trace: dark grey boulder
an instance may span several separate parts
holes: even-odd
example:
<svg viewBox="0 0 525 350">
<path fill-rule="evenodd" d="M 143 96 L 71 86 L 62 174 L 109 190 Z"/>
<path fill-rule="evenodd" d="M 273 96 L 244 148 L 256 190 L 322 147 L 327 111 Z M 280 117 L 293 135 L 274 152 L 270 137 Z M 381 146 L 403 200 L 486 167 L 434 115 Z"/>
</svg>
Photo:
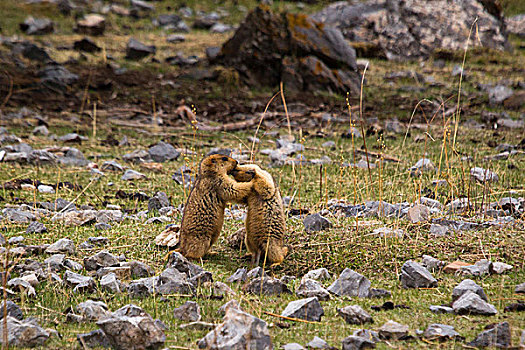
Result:
<svg viewBox="0 0 525 350">
<path fill-rule="evenodd" d="M 312 214 L 306 217 L 303 221 L 304 227 L 305 227 L 305 231 L 309 233 L 312 232 L 321 231 L 326 229 L 332 227 L 332 223 L 329 220 L 322 216 L 318 213 L 314 214 Z"/>
<path fill-rule="evenodd" d="M 364 298 L 369 296 L 371 283 L 367 278 L 360 274 L 350 269 L 346 268 L 346 269 L 342 271 L 338 279 L 331 284 L 327 289 L 329 292 L 338 296 L 354 296 Z"/>
<path fill-rule="evenodd" d="M 236 308 L 228 308 L 225 315 L 223 323 L 219 325 L 198 342 L 198 347 L 202 349 L 218 350 L 221 349 L 242 350 L 247 349 L 268 350 L 273 349 L 272 343 L 267 325 L 264 321 L 240 310 Z"/>
<path fill-rule="evenodd" d="M 102 250 L 94 255 L 84 259 L 84 266 L 87 271 L 95 271 L 103 267 L 109 267 L 118 265 L 119 261 L 117 257 L 110 253 L 106 250 Z"/>
<path fill-rule="evenodd" d="M 24 22 L 20 24 L 20 29 L 29 35 L 42 35 L 52 33 L 54 30 L 54 23 L 50 20 L 46 18 L 38 18 L 36 19 L 32 17 L 28 17 Z"/>
<path fill-rule="evenodd" d="M 469 346 L 479 348 L 487 347 L 508 348 L 511 346 L 511 329 L 508 322 L 504 322 L 487 326 L 483 332 L 479 333 L 475 339 L 467 344 Z"/>
<path fill-rule="evenodd" d="M 319 322 L 324 314 L 324 311 L 317 297 L 309 297 L 311 298 L 302 299 L 290 302 L 285 309 L 281 314 L 282 316 Z"/>
<path fill-rule="evenodd" d="M 0 333 L 4 335 L 4 323 L 7 327 L 7 340 L 9 346 L 24 347 L 33 347 L 42 346 L 46 342 L 50 335 L 50 334 L 39 325 L 35 319 L 31 319 L 19 320 L 11 316 L 7 316 L 7 319 L 0 322 Z M 3 343 L 3 337 L 0 338 L 0 343 L 4 345 L 8 345 Z"/>
<path fill-rule="evenodd" d="M 142 43 L 133 38 L 130 38 L 127 44 L 126 49 L 126 59 L 137 60 L 146 57 L 150 55 L 154 55 L 156 52 L 156 47 L 153 45 L 149 46 Z"/>
<path fill-rule="evenodd" d="M 408 336 L 409 328 L 407 325 L 404 325 L 391 320 L 389 320 L 379 328 L 378 333 L 380 338 L 385 339 L 390 339 L 397 340 L 405 338 Z"/>
<path fill-rule="evenodd" d="M 40 76 L 40 81 L 43 86 L 48 88 L 52 90 L 53 89 L 60 91 L 66 91 L 70 85 L 75 84 L 79 79 L 78 75 L 72 73 L 64 67 L 60 65 L 56 64 L 49 64 L 36 73 Z"/>
<path fill-rule="evenodd" d="M 186 274 L 190 278 L 204 272 L 203 268 L 188 261 L 183 255 L 178 252 L 172 252 L 169 256 L 167 266 L 172 267 L 181 272 Z"/>
<path fill-rule="evenodd" d="M 462 315 L 466 314 L 481 315 L 486 315 L 488 316 L 497 314 L 497 310 L 493 305 L 488 303 L 482 299 L 479 295 L 471 291 L 467 291 L 458 299 L 452 304 L 452 309 L 453 307 L 455 313 Z"/>
<path fill-rule="evenodd" d="M 100 52 L 101 48 L 91 39 L 87 37 L 85 37 L 80 40 L 75 41 L 73 45 L 73 48 L 78 51 L 88 52 L 89 53 Z"/>
<path fill-rule="evenodd" d="M 400 278 L 401 284 L 403 288 L 429 288 L 437 286 L 437 280 L 432 276 L 428 270 L 419 264 L 413 261 L 409 260 L 403 264 L 401 271 Z"/>
<path fill-rule="evenodd" d="M 160 349 L 164 344 L 166 337 L 163 327 L 147 313 L 139 307 L 132 304 L 129 304 L 117 310 L 105 318 L 96 323 L 104 333 L 112 347 L 117 350 L 123 350 L 128 349 L 132 350 L 147 349 Z"/>
<path fill-rule="evenodd" d="M 347 337 L 342 340 L 342 350 L 352 350 L 369 349 L 373 349 L 377 346 L 375 346 L 375 342 L 369 339 L 362 337 L 352 335 Z"/>
<path fill-rule="evenodd" d="M 109 314 L 107 305 L 103 302 L 99 301 L 88 300 L 79 304 L 75 308 L 76 313 L 82 317 L 84 321 L 97 321 L 105 317 Z"/>
<path fill-rule="evenodd" d="M 296 292 L 297 295 L 303 298 L 316 297 L 320 300 L 325 301 L 330 299 L 330 293 L 318 282 L 316 280 L 303 278 L 299 286 L 297 287 Z"/>
<path fill-rule="evenodd" d="M 29 234 L 38 233 L 38 234 L 47 232 L 47 229 L 44 224 L 41 223 L 37 221 L 32 221 L 28 226 L 26 230 L 26 234 Z"/>
<path fill-rule="evenodd" d="M 188 301 L 181 306 L 174 309 L 173 313 L 175 318 L 185 321 L 191 322 L 200 321 L 201 318 L 199 305 L 193 301 Z"/>
<path fill-rule="evenodd" d="M 285 293 L 291 293 L 287 286 L 281 281 L 277 279 L 268 277 L 260 277 L 252 280 L 243 286 L 243 290 L 247 293 L 255 294 L 274 295 L 279 295 Z"/>
<path fill-rule="evenodd" d="M 98 329 L 87 333 L 77 334 L 77 340 L 81 348 L 88 349 L 100 347 L 103 348 L 110 348 L 111 346 L 106 336 L 102 330 Z"/>
<path fill-rule="evenodd" d="M 103 35 L 105 28 L 105 18 L 98 14 L 87 14 L 81 19 L 77 20 L 75 31 L 81 34 L 85 34 L 89 35 L 98 36 Z"/>
<path fill-rule="evenodd" d="M 337 309 L 338 315 L 342 317 L 347 323 L 352 324 L 356 324 L 373 323 L 373 319 L 361 306 L 357 305 L 350 305 L 345 307 Z"/>
<path fill-rule="evenodd" d="M 475 293 L 479 295 L 484 301 L 488 301 L 488 299 L 482 287 L 477 284 L 472 280 L 468 279 L 466 279 L 461 282 L 453 289 L 452 294 L 452 300 L 455 301 L 461 297 L 465 293 L 470 291 Z"/>
<path fill-rule="evenodd" d="M 148 153 L 149 153 L 151 158 L 156 162 L 163 162 L 175 160 L 180 156 L 180 152 L 177 151 L 171 144 L 160 141 L 160 142 L 153 146 L 148 149 Z"/>
<path fill-rule="evenodd" d="M 4 308 L 6 308 L 7 317 L 8 316 L 9 316 L 19 320 L 23 320 L 23 313 L 19 306 L 13 302 L 9 300 L 5 301 L 0 306 L 0 320 L 4 318 Z"/>
<path fill-rule="evenodd" d="M 57 241 L 49 246 L 46 250 L 46 253 L 50 254 L 63 253 L 73 255 L 75 254 L 76 249 L 75 245 L 73 241 L 67 238 L 62 238 Z"/>
<path fill-rule="evenodd" d="M 246 281 L 247 277 L 247 272 L 245 268 L 238 268 L 229 278 L 228 276 L 227 282 L 232 283 L 242 282 Z"/>
</svg>

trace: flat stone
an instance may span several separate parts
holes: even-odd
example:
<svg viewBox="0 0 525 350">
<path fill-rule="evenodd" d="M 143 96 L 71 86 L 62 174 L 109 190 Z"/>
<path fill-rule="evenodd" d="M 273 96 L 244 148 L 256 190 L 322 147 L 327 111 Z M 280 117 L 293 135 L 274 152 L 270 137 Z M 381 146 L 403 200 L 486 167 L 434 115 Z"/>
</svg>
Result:
<svg viewBox="0 0 525 350">
<path fill-rule="evenodd" d="M 306 344 L 306 348 L 311 349 L 318 349 L 327 350 L 331 348 L 327 342 L 321 338 L 317 337 L 319 336 L 314 336 L 314 337 L 311 341 Z"/>
<path fill-rule="evenodd" d="M 461 269 L 459 268 L 466 266 L 470 266 L 471 264 L 461 261 L 454 261 L 454 262 L 447 264 L 443 269 L 444 272 L 449 273 L 455 273 Z"/>
<path fill-rule="evenodd" d="M 78 291 L 92 291 L 95 287 L 95 283 L 92 277 L 81 275 L 67 270 L 64 275 L 64 283 Z"/>
<path fill-rule="evenodd" d="M 180 156 L 180 152 L 179 152 L 170 144 L 161 141 L 148 149 L 148 153 L 149 153 L 151 158 L 156 162 L 163 162 L 175 160 Z"/>
<path fill-rule="evenodd" d="M 370 281 L 362 275 L 350 269 L 346 268 L 341 273 L 338 279 L 331 284 L 327 289 L 329 292 L 338 296 L 354 296 L 362 298 L 368 297 L 370 293 L 370 289 L 371 285 Z"/>
<path fill-rule="evenodd" d="M 464 294 L 468 292 L 472 292 L 480 296 L 484 301 L 488 301 L 488 299 L 482 287 L 477 284 L 472 280 L 468 279 L 466 279 L 461 282 L 453 289 L 452 294 L 452 300 L 455 301 L 461 297 Z"/>
<path fill-rule="evenodd" d="M 347 337 L 342 340 L 342 350 L 351 350 L 370 349 L 374 349 L 375 347 L 375 342 L 369 339 L 362 337 L 352 335 Z"/>
<path fill-rule="evenodd" d="M 458 340 L 462 339 L 459 333 L 455 330 L 453 326 L 446 325 L 442 324 L 430 324 L 423 334 L 424 338 L 431 341 L 436 341 L 434 340 L 442 341 L 458 339 Z"/>
<path fill-rule="evenodd" d="M 122 180 L 127 181 L 140 180 L 148 178 L 145 175 L 135 170 L 127 169 L 124 174 L 121 178 Z"/>
<path fill-rule="evenodd" d="M 109 161 L 106 161 L 101 165 L 100 170 L 103 171 L 109 171 L 120 172 L 124 172 L 124 167 L 120 164 L 117 162 L 113 160 Z"/>
<path fill-rule="evenodd" d="M 427 206 L 426 206 L 422 204 L 417 204 L 409 209 L 407 213 L 407 217 L 410 222 L 414 223 L 427 222 L 429 219 L 430 212 Z"/>
<path fill-rule="evenodd" d="M 268 277 L 260 277 L 252 280 L 247 283 L 242 289 L 247 293 L 255 294 L 274 295 L 279 295 L 285 293 L 291 293 L 287 286 L 280 280 Z"/>
<path fill-rule="evenodd" d="M 229 278 L 228 276 L 227 282 L 232 283 L 242 282 L 246 281 L 247 277 L 247 272 L 245 268 L 238 268 Z"/>
<path fill-rule="evenodd" d="M 463 314 L 484 315 L 488 315 L 488 316 L 497 314 L 497 310 L 493 305 L 488 303 L 482 299 L 479 295 L 473 292 L 469 291 L 464 294 L 452 304 L 452 308 L 453 308 L 456 314 L 465 315 Z"/>
<path fill-rule="evenodd" d="M 502 274 L 506 272 L 511 270 L 513 267 L 514 266 L 501 262 L 493 262 L 493 269 L 494 273 L 498 274 Z"/>
<path fill-rule="evenodd" d="M 76 249 L 75 245 L 73 241 L 67 238 L 62 238 L 57 241 L 49 246 L 46 250 L 45 252 L 49 254 L 63 253 L 66 254 L 74 255 L 76 250 Z"/>
<path fill-rule="evenodd" d="M 116 294 L 122 292 L 121 284 L 117 277 L 115 273 L 109 273 L 105 275 L 100 279 L 100 285 L 102 289 Z"/>
<path fill-rule="evenodd" d="M 319 281 L 326 280 L 331 278 L 331 276 L 329 272 L 326 268 L 321 268 L 313 270 L 312 270 L 307 273 L 303 276 L 303 279 L 311 279 Z"/>
<path fill-rule="evenodd" d="M 337 310 L 338 315 L 342 317 L 347 323 L 352 324 L 357 324 L 372 323 L 373 321 L 372 317 L 359 305 L 351 305 L 338 309 Z"/>
<path fill-rule="evenodd" d="M 513 292 L 518 293 L 525 294 L 525 283 L 522 283 L 520 284 L 515 287 L 515 291 Z"/>
<path fill-rule="evenodd" d="M 82 316 L 85 321 L 97 321 L 105 317 L 109 314 L 107 305 L 100 301 L 87 300 L 87 301 L 81 303 L 76 306 L 76 311 L 78 315 Z"/>
<path fill-rule="evenodd" d="M 475 167 L 470 170 L 470 175 L 472 179 L 482 183 L 491 182 L 497 182 L 499 181 L 499 177 L 497 174 L 490 170 L 478 167 Z"/>
<path fill-rule="evenodd" d="M 117 257 L 110 253 L 106 250 L 102 250 L 94 255 L 84 259 L 84 266 L 87 271 L 95 271 L 103 267 L 109 267 L 118 265 L 119 261 Z"/>
<path fill-rule="evenodd" d="M 281 348 L 285 350 L 305 350 L 305 348 L 301 345 L 297 343 L 290 343 L 283 345 Z"/>
<path fill-rule="evenodd" d="M 435 313 L 436 314 L 445 314 L 443 313 L 449 314 L 454 313 L 454 309 L 450 307 L 441 305 L 431 305 L 429 308 L 431 312 Z"/>
<path fill-rule="evenodd" d="M 130 38 L 127 44 L 126 49 L 126 59 L 137 60 L 143 58 L 150 55 L 154 55 L 156 52 L 156 47 L 153 45 L 149 46 L 144 44 L 133 38 Z"/>
<path fill-rule="evenodd" d="M 198 342 L 198 347 L 202 349 L 218 350 L 221 349 L 254 349 L 269 350 L 273 348 L 272 343 L 267 325 L 264 321 L 240 310 L 236 308 L 228 308 L 225 315 L 223 323 L 219 325 Z"/>
<path fill-rule="evenodd" d="M 332 224 L 329 220 L 322 216 L 318 213 L 314 214 L 312 214 L 306 217 L 303 221 L 303 223 L 305 227 L 305 231 L 308 233 L 320 231 L 327 229 L 333 226 L 332 225 Z"/>
<path fill-rule="evenodd" d="M 285 309 L 281 314 L 282 316 L 319 322 L 324 314 L 324 311 L 317 297 L 312 297 L 310 298 L 302 299 L 290 302 Z"/>
<path fill-rule="evenodd" d="M 77 340 L 81 348 L 86 348 L 88 349 L 100 347 L 103 348 L 110 348 L 111 346 L 106 336 L 102 330 L 98 329 L 87 333 L 77 334 Z"/>
<path fill-rule="evenodd" d="M 105 28 L 105 19 L 103 16 L 96 14 L 88 14 L 82 19 L 77 21 L 77 25 L 76 30 L 78 33 L 96 36 L 103 35 Z"/>
<path fill-rule="evenodd" d="M 404 338 L 408 336 L 409 326 L 401 324 L 391 320 L 388 320 L 384 325 L 380 327 L 378 331 L 380 338 L 384 339 L 388 339 L 399 340 Z"/>
<path fill-rule="evenodd" d="M 402 288 L 431 288 L 437 286 L 437 280 L 432 276 L 428 270 L 419 264 L 413 261 L 409 260 L 403 264 L 400 277 Z"/>
<path fill-rule="evenodd" d="M 488 275 L 492 273 L 493 271 L 493 265 L 491 261 L 484 259 L 479 261 L 478 261 L 473 265 L 471 265 L 460 267 L 460 271 L 463 275 L 480 276 Z"/>
</svg>

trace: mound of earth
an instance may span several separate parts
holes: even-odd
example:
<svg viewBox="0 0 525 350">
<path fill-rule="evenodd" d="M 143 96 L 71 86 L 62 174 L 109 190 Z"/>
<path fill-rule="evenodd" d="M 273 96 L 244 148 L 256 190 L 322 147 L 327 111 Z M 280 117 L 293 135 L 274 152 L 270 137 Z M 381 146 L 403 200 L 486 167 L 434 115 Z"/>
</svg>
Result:
<svg viewBox="0 0 525 350">
<path fill-rule="evenodd" d="M 482 45 L 493 49 L 502 50 L 508 47 L 504 24 L 501 13 L 501 9 L 494 0 L 464 0 L 460 1 L 438 0 L 429 1 L 409 0 L 370 0 L 366 2 L 338 2 L 330 5 L 311 17 L 316 20 L 328 24 L 337 26 L 343 32 L 344 36 L 352 42 L 360 55 L 380 57 L 397 60 L 427 57 L 438 49 L 450 51 L 461 50 L 465 48 L 471 27 L 477 17 L 477 31 L 474 27 L 469 45 L 476 46 Z"/>
<path fill-rule="evenodd" d="M 357 70 L 355 51 L 345 40 L 340 30 L 317 22 L 303 14 L 274 14 L 267 6 L 260 6 L 249 13 L 232 38 L 224 44 L 219 54 L 212 62 L 235 68 L 246 83 L 251 86 L 267 86 L 276 87 L 282 80 L 287 91 L 315 91 L 320 90 L 344 94 L 348 93 L 355 94 L 359 91 L 360 81 L 360 76 Z"/>
</svg>

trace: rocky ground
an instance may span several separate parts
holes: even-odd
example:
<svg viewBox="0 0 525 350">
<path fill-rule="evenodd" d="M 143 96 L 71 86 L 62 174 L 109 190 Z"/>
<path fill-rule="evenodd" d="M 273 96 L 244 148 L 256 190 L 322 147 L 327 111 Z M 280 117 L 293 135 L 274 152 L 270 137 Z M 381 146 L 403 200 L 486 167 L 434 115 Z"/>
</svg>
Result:
<svg viewBox="0 0 525 350">
<path fill-rule="evenodd" d="M 240 22 L 256 3 L 191 3 L 173 9 L 171 2 L 20 2 L 8 0 L 0 3 L 7 20 L 1 23 L 0 72 L 0 223 L 5 319 L 0 321 L 0 331 L 11 345 L 50 348 L 132 348 L 131 342 L 153 348 L 221 348 L 236 333 L 235 346 L 261 348 L 409 348 L 518 347 L 525 342 L 524 201 L 524 46 L 518 5 L 508 1 L 502 12 L 484 12 L 483 23 L 505 24 L 514 35 L 480 29 L 480 38 L 493 44 L 469 49 L 463 65 L 463 51 L 447 49 L 428 54 L 428 47 L 411 45 L 410 36 L 404 37 L 402 53 L 417 60 L 398 61 L 385 28 L 366 34 L 375 47 L 364 47 L 355 34 L 374 20 L 375 14 L 351 26 L 335 19 L 345 38 L 315 23 L 300 13 L 317 13 L 313 18 L 331 18 L 343 4 L 332 5 L 279 2 L 252 15 L 253 22 Z M 178 243 L 154 240 L 162 232 L 175 234 L 200 159 L 211 152 L 230 154 L 240 161 L 254 160 L 271 173 L 279 184 L 285 204 L 288 229 L 284 239 L 292 251 L 280 267 L 252 268 L 242 245 L 244 207 L 228 207 L 225 225 L 214 255 L 192 263 L 167 248 Z M 276 55 L 251 55 L 256 49 L 266 53 L 276 37 L 256 31 L 256 21 L 264 21 L 278 33 L 288 33 Z M 413 12 L 397 7 L 391 18 L 405 14 L 403 25 L 415 36 L 411 14 L 440 19 L 413 4 Z M 242 54 L 235 56 L 235 40 L 221 48 L 243 24 L 246 29 Z M 440 33 L 443 42 L 454 43 L 467 20 Z M 252 83 L 268 62 L 285 70 L 267 70 L 270 87 Z M 362 106 L 359 102 L 359 78 L 365 71 Z M 386 10 L 381 7 L 360 8 L 365 14 Z M 283 96 L 276 94 L 279 80 L 285 81 Z M 340 74 L 350 77 L 345 87 L 337 82 Z M 319 64 L 322 74 L 313 78 L 313 68 Z M 344 45 L 345 39 L 354 43 L 355 53 Z M 280 10 L 289 10 L 293 15 L 275 15 Z M 478 4 L 464 11 L 481 11 Z M 464 14 L 455 6 L 449 13 Z"/>
</svg>

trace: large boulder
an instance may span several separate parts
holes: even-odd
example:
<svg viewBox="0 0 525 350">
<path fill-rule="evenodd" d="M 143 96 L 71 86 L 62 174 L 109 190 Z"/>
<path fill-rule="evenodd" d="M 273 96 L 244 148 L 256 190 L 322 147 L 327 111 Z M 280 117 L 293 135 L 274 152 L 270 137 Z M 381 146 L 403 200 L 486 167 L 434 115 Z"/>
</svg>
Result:
<svg viewBox="0 0 525 350">
<path fill-rule="evenodd" d="M 471 46 L 482 44 L 486 47 L 501 50 L 507 47 L 508 43 L 501 14 L 501 10 L 493 0 L 470 0 L 458 1 L 438 0 L 421 2 L 417 0 L 371 0 L 364 2 L 350 2 L 343 1 L 332 4 L 312 16 L 315 20 L 338 27 L 347 39 L 349 39 L 362 55 L 385 57 L 389 59 L 409 59 L 423 57 L 427 57 L 437 50 L 444 50 L 448 51 L 463 50 L 471 27 L 477 17 L 477 30 L 480 40 L 471 40 Z M 472 38 L 476 35 L 473 31 Z"/>
<path fill-rule="evenodd" d="M 357 70 L 355 51 L 347 44 L 341 32 L 337 29 L 326 26 L 315 21 L 303 14 L 275 14 L 263 5 L 250 12 L 232 38 L 224 44 L 219 54 L 212 61 L 236 69 L 247 84 L 253 86 L 269 86 L 274 87 L 283 81 L 287 90 L 303 91 L 312 90 L 322 90 L 344 94 L 348 92 L 358 94 L 360 83 L 360 76 Z"/>
</svg>

